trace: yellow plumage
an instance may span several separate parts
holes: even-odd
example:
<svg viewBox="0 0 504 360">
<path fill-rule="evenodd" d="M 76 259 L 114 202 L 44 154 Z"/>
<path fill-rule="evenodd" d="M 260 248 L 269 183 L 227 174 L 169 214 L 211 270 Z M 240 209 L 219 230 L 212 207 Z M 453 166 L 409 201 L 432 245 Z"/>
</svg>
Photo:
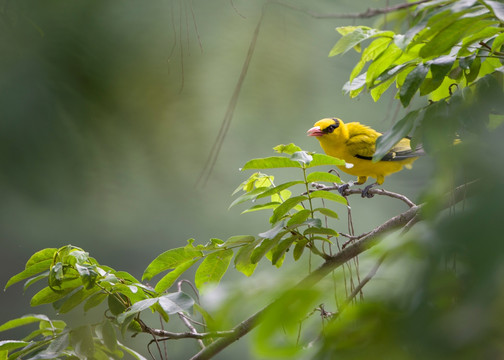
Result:
<svg viewBox="0 0 504 360">
<path fill-rule="evenodd" d="M 346 124 L 338 118 L 325 118 L 315 123 L 313 127 L 308 131 L 308 135 L 317 137 L 324 152 L 328 155 L 345 160 L 348 163 L 353 164 L 353 167 L 338 166 L 341 170 L 347 173 L 358 177 L 358 184 L 362 184 L 366 182 L 368 177 L 375 178 L 378 185 L 383 184 L 385 177 L 395 172 L 399 171 L 404 167 L 411 168 L 411 164 L 424 152 L 420 149 L 412 150 L 410 146 L 410 141 L 407 137 L 401 140 L 385 155 L 381 161 L 376 162 L 372 162 L 372 158 L 375 152 L 376 146 L 376 139 L 382 134 L 369 127 L 356 122 Z"/>
</svg>

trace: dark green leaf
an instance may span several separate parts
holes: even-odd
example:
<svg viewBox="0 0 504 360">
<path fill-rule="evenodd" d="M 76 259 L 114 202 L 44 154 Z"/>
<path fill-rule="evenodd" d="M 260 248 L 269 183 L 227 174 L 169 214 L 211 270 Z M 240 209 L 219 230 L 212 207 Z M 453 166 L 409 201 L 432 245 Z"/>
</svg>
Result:
<svg viewBox="0 0 504 360">
<path fill-rule="evenodd" d="M 449 55 L 445 55 L 432 60 L 428 62 L 430 66 L 432 77 L 429 81 L 425 80 L 420 89 L 420 94 L 424 95 L 428 94 L 438 88 L 443 82 L 446 76 L 453 66 L 456 59 L 454 56 Z"/>
<path fill-rule="evenodd" d="M 227 250 L 215 251 L 207 256 L 200 265 L 197 270 L 195 276 L 195 285 L 199 290 L 203 289 L 206 285 L 218 283 L 227 270 L 229 266 L 231 259 L 233 255 L 233 250 L 229 249 Z"/>
<path fill-rule="evenodd" d="M 402 86 L 401 86 L 399 95 L 401 102 L 404 107 L 408 106 L 412 98 L 417 91 L 424 80 L 429 70 L 429 64 L 419 63 L 407 76 Z"/>
<path fill-rule="evenodd" d="M 281 220 L 284 215 L 286 214 L 295 207 L 299 203 L 308 199 L 306 196 L 297 196 L 288 199 L 285 201 L 274 210 L 270 220 L 271 223 L 274 224 Z M 262 236 L 262 234 L 259 235 Z"/>
<path fill-rule="evenodd" d="M 478 58 L 475 58 L 473 62 L 470 65 L 469 70 L 470 71 L 465 73 L 466 81 L 469 83 L 473 82 L 478 76 L 480 72 L 481 66 L 481 58 L 477 57 Z"/>
<path fill-rule="evenodd" d="M 298 162 L 290 159 L 286 157 L 278 156 L 262 158 L 257 159 L 253 159 L 249 161 L 245 164 L 241 170 L 255 169 L 261 169 L 282 168 L 288 167 L 293 168 L 300 168 L 301 166 Z"/>
<path fill-rule="evenodd" d="M 306 247 L 307 241 L 306 239 L 299 239 L 296 243 L 296 244 L 293 251 L 293 257 L 296 261 L 300 258 L 304 251 Z"/>
<path fill-rule="evenodd" d="M 416 110 L 411 112 L 410 112 L 403 118 L 396 123 L 392 128 L 377 139 L 376 144 L 376 149 L 375 153 L 373 157 L 373 161 L 378 161 L 385 156 L 394 145 L 395 145 L 411 131 L 414 127 L 417 122 L 421 121 L 423 114 L 422 110 Z"/>
<path fill-rule="evenodd" d="M 261 243 L 252 251 L 250 259 L 251 263 L 256 264 L 260 261 L 269 250 L 278 243 L 279 239 L 280 238 L 268 239 L 266 238 L 261 241 Z M 286 234 L 285 230 L 282 234 Z"/>
<path fill-rule="evenodd" d="M 300 238 L 297 236 L 292 236 L 288 238 L 281 241 L 272 249 L 271 260 L 272 264 L 276 266 L 277 263 L 282 257 L 285 253 L 290 247 L 296 239 Z"/>
<path fill-rule="evenodd" d="M 108 307 L 111 313 L 116 316 L 124 312 L 127 308 L 127 304 L 129 304 L 129 299 L 123 294 L 116 292 L 116 293 L 108 295 Z"/>
</svg>

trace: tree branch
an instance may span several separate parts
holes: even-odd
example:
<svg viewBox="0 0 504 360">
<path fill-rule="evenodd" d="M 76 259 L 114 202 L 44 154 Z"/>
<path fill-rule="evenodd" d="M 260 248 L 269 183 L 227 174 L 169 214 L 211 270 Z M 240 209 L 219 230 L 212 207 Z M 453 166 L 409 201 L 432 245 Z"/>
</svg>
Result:
<svg viewBox="0 0 504 360">
<path fill-rule="evenodd" d="M 301 12 L 306 14 L 314 18 L 321 19 L 354 19 L 369 18 L 384 14 L 402 10 L 424 3 L 428 2 L 433 0 L 422 0 L 410 3 L 405 3 L 389 7 L 378 9 L 369 8 L 365 11 L 360 13 L 344 13 L 326 14 L 316 13 L 309 10 L 305 10 L 291 4 L 278 0 L 272 0 L 271 3 L 276 4 Z"/>
</svg>

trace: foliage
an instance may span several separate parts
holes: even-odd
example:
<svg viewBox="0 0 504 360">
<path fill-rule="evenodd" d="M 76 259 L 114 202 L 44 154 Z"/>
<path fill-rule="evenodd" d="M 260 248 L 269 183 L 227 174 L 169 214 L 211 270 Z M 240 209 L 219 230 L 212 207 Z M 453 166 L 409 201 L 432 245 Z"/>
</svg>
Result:
<svg viewBox="0 0 504 360">
<path fill-rule="evenodd" d="M 246 235 L 233 236 L 225 241 L 214 238 L 204 245 L 194 245 L 194 239 L 189 239 L 186 246 L 172 249 L 161 254 L 150 263 L 144 272 L 142 280 L 149 281 L 161 273 L 167 273 L 153 286 L 145 285 L 126 272 L 116 270 L 100 264 L 86 252 L 80 248 L 69 245 L 59 249 L 49 248 L 35 253 L 27 262 L 24 270 L 10 279 L 5 288 L 25 280 L 24 290 L 43 280 L 47 281 L 47 286 L 38 291 L 31 299 L 32 307 L 50 303 L 60 313 L 66 313 L 80 305 L 87 311 L 105 302 L 107 310 L 102 323 L 71 329 L 62 321 L 52 321 L 44 315 L 30 315 L 9 321 L 0 327 L 2 331 L 37 322 L 40 327 L 21 341 L 4 341 L 0 347 L 0 351 L 8 351 L 9 359 L 24 358 L 35 359 L 50 358 L 122 358 L 124 350 L 139 359 L 144 358 L 117 341 L 117 331 L 124 335 L 128 332 L 150 332 L 149 328 L 140 317 L 143 312 L 155 312 L 167 323 L 172 314 L 192 315 L 195 301 L 191 296 L 181 291 L 167 292 L 183 273 L 198 263 L 194 281 L 197 289 L 202 292 L 210 285 L 218 283 L 226 272 L 233 257 L 236 269 L 248 276 L 252 275 L 260 260 L 265 257 L 278 267 L 282 266 L 286 253 L 293 246 L 293 258 L 298 261 L 307 247 L 314 255 L 325 256 L 317 242 L 331 243 L 331 238 L 339 235 L 333 229 L 322 225 L 322 217 L 338 218 L 337 213 L 325 206 L 315 207 L 316 199 L 322 199 L 326 202 L 346 204 L 346 199 L 340 195 L 321 190 L 309 191 L 311 182 L 341 182 L 339 177 L 330 173 L 318 171 L 308 171 L 320 166 L 343 165 L 344 161 L 320 154 L 310 154 L 292 144 L 276 146 L 275 151 L 285 155 L 251 160 L 244 165 L 243 169 L 271 169 L 289 167 L 300 169 L 301 180 L 291 181 L 275 185 L 273 176 L 255 172 L 235 190 L 245 192 L 230 205 L 262 199 L 270 199 L 264 204 L 251 206 L 246 212 L 271 209 L 270 223 L 272 227 L 256 236 Z M 306 194 L 291 197 L 291 189 L 298 184 Z M 206 311 L 198 306 L 198 310 L 206 317 Z"/>
<path fill-rule="evenodd" d="M 224 240 L 213 238 L 203 245 L 191 239 L 182 247 L 166 250 L 146 267 L 141 282 L 128 273 L 102 265 L 77 246 L 43 249 L 29 258 L 24 270 L 10 279 L 5 288 L 25 280 L 24 289 L 46 282 L 32 297 L 31 306 L 50 304 L 61 314 L 81 306 L 87 311 L 100 305 L 106 309 L 102 322 L 73 328 L 62 321 L 34 313 L 0 325 L 0 332 L 35 323 L 40 327 L 21 340 L 0 341 L 0 359 L 90 358 L 119 359 L 127 353 L 140 360 L 144 357 L 122 344 L 119 337 L 144 332 L 160 340 L 194 338 L 206 346 L 202 352 L 228 345 L 261 324 L 254 335 L 255 350 L 262 356 L 360 359 L 373 357 L 399 359 L 433 358 L 444 359 L 501 358 L 504 353 L 501 342 L 504 286 L 501 279 L 504 252 L 498 216 L 504 197 L 501 181 L 504 175 L 499 156 L 503 153 L 504 92 L 503 83 L 504 6 L 496 1 L 434 0 L 397 12 L 395 20 L 411 20 L 405 32 L 350 26 L 337 28 L 342 37 L 330 52 L 331 57 L 355 49 L 362 54 L 343 89 L 353 98 L 367 89 L 376 102 L 394 82 L 400 105 L 413 108 L 379 139 L 375 161 L 401 138 L 412 133 L 414 146 L 421 143 L 437 164 L 430 184 L 423 190 L 422 203 L 411 208 L 368 233 L 352 237 L 344 245 L 339 242 L 341 231 L 331 222 L 339 217 L 337 209 L 349 211 L 347 198 L 334 191 L 342 181 L 326 167 L 346 165 L 343 161 L 325 155 L 307 152 L 292 144 L 275 146 L 276 156 L 250 160 L 241 169 L 256 171 L 235 190 L 232 205 L 249 204 L 243 213 L 260 212 L 267 215 L 270 224 L 257 235 L 236 235 Z M 220 310 L 211 311 L 195 296 L 181 291 L 182 278 L 193 268 L 196 293 L 210 293 L 233 263 L 236 270 L 250 278 L 261 262 L 282 268 L 291 251 L 293 263 L 306 258 L 311 270 L 294 285 L 287 280 L 275 286 L 269 305 L 228 331 L 231 313 L 250 299 L 242 291 L 220 302 Z M 189 323 L 190 333 L 176 333 L 146 325 L 152 312 L 171 327 L 174 313 Z M 362 289 L 380 268 L 384 274 L 371 295 L 364 297 Z M 260 171 L 277 171 L 287 168 L 299 175 L 282 182 Z M 358 274 L 357 255 L 366 252 L 360 259 L 375 264 L 364 279 Z M 383 234 L 400 228 L 383 242 Z M 425 220 L 411 229 L 421 215 Z M 312 269 L 312 261 L 320 267 Z"/>
</svg>

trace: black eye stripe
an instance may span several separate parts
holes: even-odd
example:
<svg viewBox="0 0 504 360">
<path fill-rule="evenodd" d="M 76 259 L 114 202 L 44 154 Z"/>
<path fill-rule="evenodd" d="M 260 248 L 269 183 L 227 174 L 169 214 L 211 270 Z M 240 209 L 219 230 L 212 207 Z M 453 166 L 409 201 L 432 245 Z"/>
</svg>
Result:
<svg viewBox="0 0 504 360">
<path fill-rule="evenodd" d="M 335 121 L 335 124 L 332 124 L 326 127 L 323 131 L 323 132 L 328 133 L 332 133 L 334 130 L 335 129 L 339 127 L 339 120 L 335 118 L 331 119 Z"/>
</svg>

